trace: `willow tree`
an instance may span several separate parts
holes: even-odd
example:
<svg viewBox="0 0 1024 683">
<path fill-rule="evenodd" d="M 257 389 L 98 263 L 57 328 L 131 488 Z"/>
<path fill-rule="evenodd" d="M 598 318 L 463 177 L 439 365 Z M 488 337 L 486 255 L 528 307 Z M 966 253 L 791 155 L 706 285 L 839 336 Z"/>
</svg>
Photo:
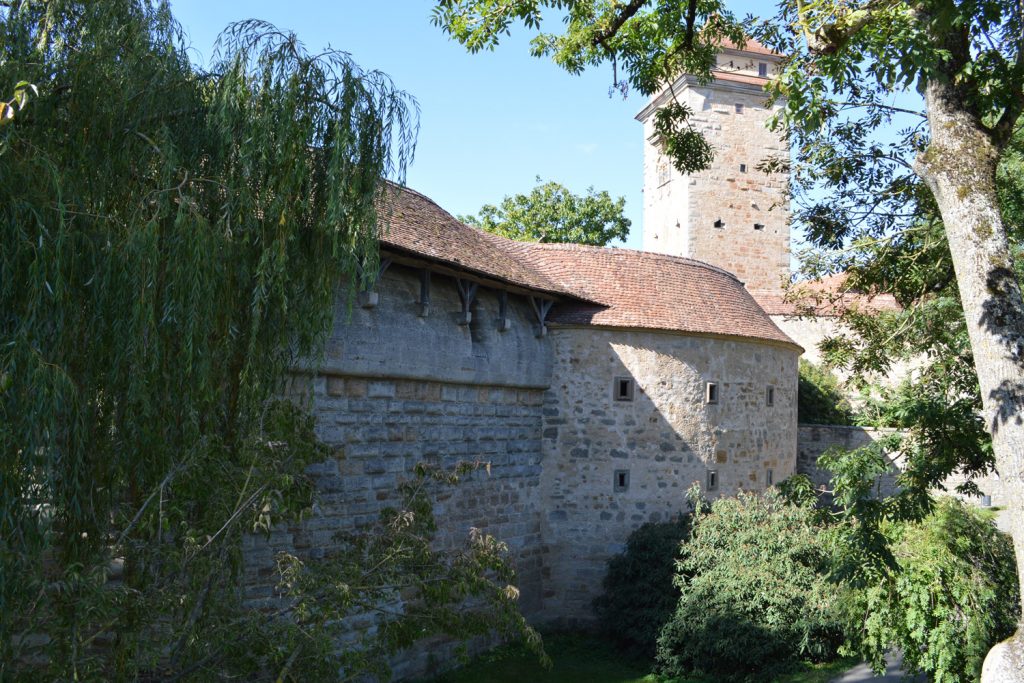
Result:
<svg viewBox="0 0 1024 683">
<path fill-rule="evenodd" d="M 7 92 L 32 82 L 39 94 L 0 131 L 0 609 L 0 678 L 35 675 L 42 680 L 149 677 L 202 679 L 228 673 L 250 678 L 319 665 L 337 675 L 337 650 L 292 614 L 284 620 L 245 611 L 238 601 L 242 533 L 269 526 L 309 505 L 312 491 L 304 466 L 327 455 L 313 437 L 310 418 L 280 397 L 283 380 L 298 359 L 318 359 L 339 291 L 372 261 L 385 178 L 401 181 L 412 156 L 417 123 L 416 103 L 379 72 L 362 70 L 343 52 L 308 54 L 294 36 L 254 20 L 233 25 L 220 37 L 212 69 L 195 68 L 166 2 L 143 0 L 15 0 L 0 8 L 0 83 Z M 422 553 L 401 567 L 417 567 L 431 556 Z M 324 623 L 340 614 L 325 609 Z"/>
</svg>

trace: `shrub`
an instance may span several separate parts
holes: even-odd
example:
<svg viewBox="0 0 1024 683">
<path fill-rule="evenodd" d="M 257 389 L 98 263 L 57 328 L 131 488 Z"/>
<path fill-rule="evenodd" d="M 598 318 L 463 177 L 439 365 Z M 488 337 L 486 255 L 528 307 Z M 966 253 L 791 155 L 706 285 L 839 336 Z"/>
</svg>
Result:
<svg viewBox="0 0 1024 683">
<path fill-rule="evenodd" d="M 762 496 L 741 493 L 736 499 L 720 499 L 713 504 L 709 513 L 696 514 L 690 540 L 682 545 L 676 580 L 682 592 L 673 618 L 664 627 L 657 642 L 659 672 L 671 678 L 703 673 L 721 681 L 769 680 L 800 657 L 821 661 L 834 657 L 843 637 L 836 602 L 836 589 L 825 580 L 829 560 L 824 533 L 813 524 L 813 510 L 787 504 L 777 493 L 769 492 Z"/>
<path fill-rule="evenodd" d="M 801 359 L 799 363 L 798 408 L 798 422 L 804 424 L 853 425 L 855 416 L 849 401 L 845 398 L 838 380 L 834 374 L 807 361 Z"/>
<path fill-rule="evenodd" d="M 951 498 L 944 498 L 929 516 L 917 523 L 893 523 L 884 528 L 897 566 L 863 589 L 847 595 L 846 610 L 850 617 L 847 628 L 852 638 L 852 651 L 870 660 L 879 669 L 886 649 L 896 646 L 905 653 L 904 662 L 910 673 L 926 672 L 933 683 L 966 683 L 978 680 L 983 660 L 991 646 L 1014 633 L 1019 613 L 1019 594 L 1012 540 L 978 512 Z"/>
<path fill-rule="evenodd" d="M 690 516 L 686 515 L 669 522 L 643 524 L 627 538 L 626 550 L 608 560 L 608 571 L 603 581 L 603 593 L 593 602 L 600 630 L 629 653 L 653 659 L 658 633 L 671 616 L 677 602 L 678 592 L 673 585 L 675 562 L 681 544 L 689 535 Z"/>
</svg>

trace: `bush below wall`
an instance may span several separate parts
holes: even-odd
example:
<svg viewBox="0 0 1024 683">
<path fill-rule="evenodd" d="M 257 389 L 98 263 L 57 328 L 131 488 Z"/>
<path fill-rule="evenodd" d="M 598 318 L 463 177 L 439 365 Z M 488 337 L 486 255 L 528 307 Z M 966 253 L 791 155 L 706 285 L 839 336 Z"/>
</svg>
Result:
<svg viewBox="0 0 1024 683">
<path fill-rule="evenodd" d="M 695 514 L 691 539 L 682 545 L 676 583 L 682 592 L 675 613 L 658 638 L 657 656 L 661 673 L 672 678 L 701 673 L 720 681 L 769 681 L 801 660 L 824 661 L 834 659 L 843 637 L 836 604 L 837 588 L 826 580 L 830 561 L 826 540 L 815 522 L 814 510 L 787 504 L 777 493 L 770 491 L 762 496 L 742 493 L 737 497 L 716 500 L 709 511 Z"/>
<path fill-rule="evenodd" d="M 678 592 L 673 583 L 680 544 L 689 537 L 691 516 L 683 515 L 669 522 L 644 524 L 629 536 L 624 552 L 611 558 L 608 563 L 608 572 L 603 581 L 604 592 L 593 602 L 601 632 L 631 655 L 653 660 L 658 633 L 672 615 L 678 600 Z"/>
</svg>

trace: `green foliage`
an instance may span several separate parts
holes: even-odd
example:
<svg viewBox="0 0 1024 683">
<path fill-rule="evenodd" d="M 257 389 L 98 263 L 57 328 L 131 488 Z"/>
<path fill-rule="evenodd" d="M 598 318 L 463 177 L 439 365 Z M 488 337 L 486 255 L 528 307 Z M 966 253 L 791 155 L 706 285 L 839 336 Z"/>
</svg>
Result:
<svg viewBox="0 0 1024 683">
<path fill-rule="evenodd" d="M 339 657 L 293 620 L 246 610 L 240 602 L 241 536 L 296 517 L 311 504 L 313 491 L 305 466 L 327 457 L 305 412 L 280 399 L 286 375 L 299 359 L 316 365 L 340 289 L 376 256 L 377 208 L 386 202 L 384 178 L 401 179 L 414 150 L 415 103 L 379 72 L 364 72 L 340 51 L 309 55 L 295 37 L 255 20 L 233 25 L 220 37 L 211 71 L 195 69 L 166 3 L 146 0 L 18 0 L 0 9 L 0 83 L 38 83 L 39 96 L 0 132 L 4 144 L 0 179 L 0 584 L 0 677 L 33 680 L 238 679 L 331 677 Z M 467 566 L 433 555 L 419 556 L 440 579 L 456 579 L 458 595 L 489 596 L 492 613 L 508 614 L 482 577 L 509 578 L 497 543 L 481 536 Z M 427 544 L 431 528 L 421 504 L 416 510 L 424 525 L 400 531 L 390 519 L 379 531 L 411 543 L 410 533 Z M 288 572 L 289 586 L 309 585 L 293 565 Z M 372 582 L 352 590 L 374 597 Z M 330 576 L 330 560 L 316 570 Z M 110 567 L 124 565 L 113 582 Z"/>
<path fill-rule="evenodd" d="M 670 159 L 677 170 L 684 175 L 697 172 L 710 167 L 714 157 L 714 150 L 701 133 L 689 126 L 689 120 L 693 113 L 691 109 L 673 98 L 674 101 L 655 111 L 653 124 L 655 133 L 658 137 L 663 153 Z"/>
<path fill-rule="evenodd" d="M 483 463 L 460 463 L 449 471 L 420 464 L 415 478 L 400 486 L 403 502 L 402 508 L 383 510 L 379 524 L 356 532 L 338 534 L 334 545 L 324 558 L 311 562 L 283 552 L 277 559 L 284 594 L 290 599 L 286 612 L 304 639 L 290 655 L 304 678 L 310 676 L 311 663 L 319 670 L 345 672 L 341 680 L 364 680 L 368 674 L 383 682 L 391 679 L 387 657 L 427 637 L 456 633 L 461 639 L 498 634 L 506 640 L 518 639 L 542 666 L 549 662 L 538 635 L 525 621 L 517 608 L 518 590 L 512 583 L 515 577 L 505 543 L 473 528 L 464 547 L 455 553 L 437 550 L 433 510 L 435 487 L 457 485 L 462 476 L 481 467 Z M 359 642 L 339 652 L 336 644 L 352 632 L 353 625 L 341 617 L 361 615 L 375 616 L 373 629 L 363 628 Z M 304 660 L 298 659 L 300 650 L 308 651 Z"/>
<path fill-rule="evenodd" d="M 998 531 L 993 523 L 954 499 L 948 498 L 939 503 L 928 517 L 917 523 L 896 523 L 884 527 L 895 558 L 895 567 L 882 573 L 863 590 L 848 592 L 845 611 L 849 620 L 850 651 L 868 659 L 878 671 L 882 669 L 886 651 L 894 646 L 903 650 L 908 673 L 925 672 L 934 683 L 968 683 L 978 680 L 982 662 L 990 647 L 1015 632 L 1019 608 L 1019 592 L 1012 543 L 1008 536 Z"/>
<path fill-rule="evenodd" d="M 854 414 L 849 402 L 842 392 L 838 378 L 832 373 L 801 358 L 799 365 L 798 408 L 798 423 L 805 424 L 850 425 L 854 424 Z"/>
<path fill-rule="evenodd" d="M 603 593 L 593 602 L 601 631 L 629 653 L 651 659 L 655 653 L 655 645 L 659 632 L 671 616 L 677 603 L 677 593 L 673 586 L 676 560 L 680 544 L 689 537 L 690 517 L 684 516 L 672 521 L 644 524 L 629 535 L 624 552 L 609 558 L 607 574 L 603 580 Z"/>
<path fill-rule="evenodd" d="M 14 89 L 12 98 L 7 101 L 0 100 L 0 128 L 14 121 L 16 112 L 23 110 L 29 101 L 30 95 L 34 96 L 38 96 L 38 90 L 35 85 L 31 84 L 26 81 L 22 81 L 17 83 Z M 0 153 L 4 151 L 4 146 L 0 138 Z"/>
<path fill-rule="evenodd" d="M 839 307 L 845 333 L 828 338 L 820 346 L 829 364 L 847 370 L 851 384 L 865 386 L 891 374 L 903 362 L 916 367 L 902 386 L 874 391 L 857 420 L 866 425 L 899 427 L 906 435 L 899 447 L 905 463 L 899 482 L 905 491 L 883 511 L 897 519 L 919 519 L 931 509 L 928 493 L 955 471 L 974 477 L 990 472 L 994 464 L 993 446 L 982 416 L 983 401 L 945 226 L 933 196 L 913 163 L 924 156 L 930 142 L 928 112 L 897 105 L 900 90 L 923 90 L 931 81 L 964 83 L 958 106 L 977 128 L 986 130 L 1002 157 L 993 178 L 1012 254 L 1019 254 L 1021 239 L 1020 151 L 1024 133 L 1014 123 L 1020 112 L 1024 73 L 1012 65 L 1021 50 L 1019 27 L 1023 19 L 1019 7 L 998 1 L 975 4 L 908 2 L 865 3 L 860 6 L 824 1 L 782 4 L 780 16 L 754 31 L 769 44 L 793 56 L 772 89 L 779 95 L 792 95 L 782 120 L 796 151 L 792 168 L 797 223 L 806 227 L 812 250 L 801 256 L 805 275 L 846 272 L 845 288 L 868 297 L 890 292 L 902 308 L 879 313 L 866 306 Z M 967 494 L 976 489 L 970 481 L 960 489 Z"/>
<path fill-rule="evenodd" d="M 603 246 L 616 239 L 626 240 L 631 223 L 623 214 L 625 199 L 621 197 L 614 201 L 606 191 L 598 192 L 589 187 L 586 196 L 576 195 L 560 184 L 553 182 L 541 183 L 538 176 L 538 184 L 528 195 L 522 194 L 505 197 L 499 206 L 486 205 L 481 208 L 478 216 L 461 216 L 460 220 L 488 232 L 523 241 L 572 243 Z"/>
<path fill-rule="evenodd" d="M 885 653 L 895 647 L 903 651 L 908 669 L 927 673 L 930 680 L 947 683 L 976 681 L 987 649 L 1014 632 L 1019 611 L 1019 592 L 1013 546 L 1008 536 L 996 530 L 991 517 L 947 496 L 937 502 L 910 486 L 887 499 L 879 497 L 875 482 L 892 467 L 883 453 L 901 448 L 901 437 L 896 434 L 873 445 L 850 452 L 831 451 L 819 459 L 823 467 L 832 471 L 829 506 L 816 508 L 816 522 L 834 542 L 830 578 L 842 585 L 836 615 L 843 621 L 846 641 L 843 652 L 865 657 L 881 672 Z M 815 495 L 794 476 L 784 487 L 786 494 L 813 503 Z"/>
<path fill-rule="evenodd" d="M 742 493 L 736 498 L 722 498 L 713 503 L 709 513 L 697 511 L 690 540 L 682 545 L 676 581 L 682 593 L 673 619 L 664 627 L 658 641 L 658 661 L 661 672 L 670 677 L 704 673 L 722 681 L 768 680 L 801 658 L 823 661 L 834 657 L 843 636 L 835 610 L 837 591 L 825 578 L 830 563 L 829 536 L 816 526 L 814 510 L 787 504 L 779 495 L 771 491 L 763 496 Z"/>
</svg>

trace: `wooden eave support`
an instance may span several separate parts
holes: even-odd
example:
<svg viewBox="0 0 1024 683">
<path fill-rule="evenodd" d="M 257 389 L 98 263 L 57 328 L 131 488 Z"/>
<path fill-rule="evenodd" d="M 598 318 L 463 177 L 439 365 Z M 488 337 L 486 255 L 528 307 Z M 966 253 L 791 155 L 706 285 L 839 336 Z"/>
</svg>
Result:
<svg viewBox="0 0 1024 683">
<path fill-rule="evenodd" d="M 543 299 L 537 297 L 531 296 L 530 301 L 538 322 L 537 337 L 541 338 L 547 335 L 546 319 L 554 302 L 553 300 Z"/>
<path fill-rule="evenodd" d="M 377 290 L 380 281 L 386 271 L 392 263 L 392 259 L 388 257 L 382 257 L 377 271 L 371 284 L 369 289 L 359 292 L 358 299 L 359 305 L 363 308 L 373 308 L 379 304 L 379 294 Z"/>
<path fill-rule="evenodd" d="M 418 313 L 419 317 L 428 317 L 430 308 L 430 295 L 431 273 L 429 269 L 424 268 L 420 270 L 420 297 L 418 303 Z"/>
<path fill-rule="evenodd" d="M 477 282 L 467 280 L 460 278 L 456 278 L 456 284 L 460 297 L 462 305 L 462 309 L 457 315 L 457 321 L 459 325 L 470 325 L 472 318 L 471 307 L 476 296 L 479 286 Z"/>
</svg>

